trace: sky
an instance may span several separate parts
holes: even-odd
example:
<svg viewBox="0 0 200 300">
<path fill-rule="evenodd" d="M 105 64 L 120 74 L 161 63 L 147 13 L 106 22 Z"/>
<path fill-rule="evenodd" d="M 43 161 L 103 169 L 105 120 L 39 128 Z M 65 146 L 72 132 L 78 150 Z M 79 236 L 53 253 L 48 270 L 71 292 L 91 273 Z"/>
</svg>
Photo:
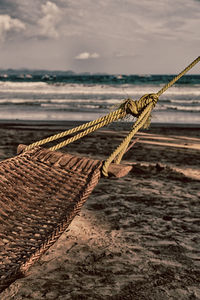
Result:
<svg viewBox="0 0 200 300">
<path fill-rule="evenodd" d="M 174 74 L 179 72 L 193 60 L 200 55 L 200 0 L 95 0 L 16 0 L 0 0 L 0 68 L 24 68 L 58 70 L 72 70 L 76 72 L 106 73 L 119 74 Z M 199 65 L 189 72 L 199 74 L 200 68 Z"/>
</svg>

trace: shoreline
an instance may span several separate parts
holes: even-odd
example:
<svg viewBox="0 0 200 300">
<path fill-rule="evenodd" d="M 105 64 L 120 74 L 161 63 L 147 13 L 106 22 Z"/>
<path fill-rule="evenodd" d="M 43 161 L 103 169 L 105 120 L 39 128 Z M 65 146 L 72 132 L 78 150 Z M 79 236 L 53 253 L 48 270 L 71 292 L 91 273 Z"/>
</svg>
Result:
<svg viewBox="0 0 200 300">
<path fill-rule="evenodd" d="M 65 121 L 50 121 L 20 120 L 0 120 L 0 128 L 13 129 L 23 129 L 40 130 L 44 129 L 54 130 L 58 130 L 63 131 L 75 127 L 79 126 L 90 121 L 73 121 L 69 120 Z M 157 131 L 161 130 L 162 131 L 166 131 L 167 129 L 171 132 L 173 129 L 182 131 L 186 130 L 191 131 L 191 130 L 195 131 L 199 131 L 200 127 L 200 124 L 195 124 L 173 123 L 151 123 L 148 129 L 141 129 L 138 131 L 144 132 Z M 110 124 L 99 129 L 100 130 L 115 130 L 113 131 L 122 130 L 129 131 L 133 124 L 133 122 L 127 121 L 118 121 Z"/>
<path fill-rule="evenodd" d="M 17 120 L 5 119 L 0 119 L 0 125 L 12 124 L 13 125 L 14 124 L 19 125 L 17 124 L 24 125 L 31 125 L 40 124 L 41 126 L 44 125 L 55 125 L 55 124 L 60 126 L 74 124 L 83 124 L 94 120 L 85 121 L 79 120 L 23 120 L 15 119 Z M 150 126 L 153 127 L 187 127 L 200 128 L 200 124 L 198 123 L 173 123 L 151 122 Z M 115 121 L 115 124 L 121 124 L 119 123 L 126 124 L 132 124 L 134 123 L 130 121 L 126 121 L 120 120 L 119 121 Z"/>
</svg>

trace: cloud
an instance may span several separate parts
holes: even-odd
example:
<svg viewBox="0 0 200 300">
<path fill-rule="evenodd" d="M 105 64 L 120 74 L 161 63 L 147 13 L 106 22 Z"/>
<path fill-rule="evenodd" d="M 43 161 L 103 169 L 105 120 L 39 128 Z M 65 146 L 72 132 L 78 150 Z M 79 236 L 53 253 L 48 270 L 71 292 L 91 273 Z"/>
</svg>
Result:
<svg viewBox="0 0 200 300">
<path fill-rule="evenodd" d="M 200 46 L 199 32 L 200 22 L 200 0 L 169 0 L 165 1 L 149 0 L 123 0 L 123 6 L 119 0 L 103 0 L 99 1 L 87 0 L 78 1 L 72 0 L 36 0 L 32 1 L 22 0 L 0 0 L 0 15 L 7 15 L 9 19 L 0 21 L 0 40 L 13 38 L 11 43 L 5 43 L 7 59 L 3 63 L 11 66 L 10 59 L 7 54 L 16 51 L 17 44 L 21 47 L 14 59 L 19 63 L 19 53 L 22 53 L 22 57 L 28 53 L 27 48 L 35 50 L 31 52 L 30 61 L 40 53 L 49 64 L 49 68 L 55 66 L 55 55 L 63 62 L 58 64 L 58 68 L 69 68 L 77 71 L 121 72 L 128 73 L 134 71 L 144 72 L 148 69 L 153 72 L 159 72 L 164 65 L 169 72 L 183 60 L 198 55 Z M 169 61 L 173 61 L 170 71 Z M 169 58 L 162 61 L 160 57 Z M 20 23 L 16 24 L 17 19 Z M 10 24 L 7 28 L 6 23 Z M 57 50 L 53 47 L 54 43 Z"/>
<path fill-rule="evenodd" d="M 58 38 L 59 36 L 58 30 L 57 29 L 57 25 L 59 24 L 61 17 L 61 12 L 57 5 L 56 4 L 49 1 L 47 1 L 46 4 L 41 5 L 43 16 L 38 22 L 38 23 L 40 27 L 40 35 L 51 38 Z"/>
<path fill-rule="evenodd" d="M 81 53 L 74 58 L 80 60 L 95 59 L 100 57 L 100 56 L 99 54 L 95 52 L 93 53 L 85 52 L 83 52 Z"/>
<path fill-rule="evenodd" d="M 5 14 L 4 15 L 0 15 L 0 40 L 3 41 L 5 40 L 7 34 L 12 31 L 16 31 L 18 32 L 25 29 L 25 24 L 18 19 L 14 18 L 11 18 L 9 15 Z"/>
</svg>

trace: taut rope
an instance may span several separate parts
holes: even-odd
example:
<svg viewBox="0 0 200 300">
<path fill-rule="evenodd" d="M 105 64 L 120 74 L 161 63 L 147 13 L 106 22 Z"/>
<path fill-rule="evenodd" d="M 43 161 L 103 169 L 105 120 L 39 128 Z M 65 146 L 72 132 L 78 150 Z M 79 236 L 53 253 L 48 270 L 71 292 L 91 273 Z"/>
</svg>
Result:
<svg viewBox="0 0 200 300">
<path fill-rule="evenodd" d="M 187 72 L 195 66 L 200 60 L 200 55 L 180 73 L 175 77 L 160 90 L 156 93 L 152 94 L 147 94 L 143 96 L 138 100 L 135 101 L 129 98 L 124 101 L 117 110 L 106 115 L 93 121 L 84 124 L 71 129 L 38 141 L 27 146 L 25 150 L 31 149 L 31 148 L 42 145 L 61 138 L 74 133 L 81 131 L 81 132 L 74 136 L 50 148 L 50 150 L 54 151 L 59 149 L 80 138 L 94 131 L 119 119 L 123 119 L 126 115 L 130 114 L 135 117 L 137 117 L 137 119 L 128 135 L 126 137 L 114 152 L 110 156 L 104 163 L 102 170 L 103 176 L 108 176 L 108 168 L 111 162 L 115 160 L 115 162 L 119 164 L 131 140 L 140 128 L 147 128 L 150 124 L 150 115 L 152 110 L 155 106 L 160 96 Z"/>
</svg>

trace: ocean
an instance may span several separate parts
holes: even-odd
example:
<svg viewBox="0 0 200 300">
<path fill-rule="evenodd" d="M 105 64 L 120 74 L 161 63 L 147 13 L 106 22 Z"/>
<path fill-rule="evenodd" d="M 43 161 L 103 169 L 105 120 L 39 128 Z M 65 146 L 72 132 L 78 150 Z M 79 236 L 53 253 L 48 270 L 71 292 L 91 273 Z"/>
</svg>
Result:
<svg viewBox="0 0 200 300">
<path fill-rule="evenodd" d="M 18 120 L 51 121 L 85 121 L 92 120 L 104 115 L 117 108 L 120 103 L 128 97 L 137 100 L 143 95 L 147 93 L 154 93 L 161 89 L 164 85 L 172 79 L 175 75 L 118 75 L 96 74 L 76 74 L 72 72 L 46 71 L 12 70 L 0 70 L 0 120 L 14 121 Z M 200 75 L 186 75 L 162 95 L 152 113 L 152 123 L 179 124 L 200 124 Z"/>
</svg>

